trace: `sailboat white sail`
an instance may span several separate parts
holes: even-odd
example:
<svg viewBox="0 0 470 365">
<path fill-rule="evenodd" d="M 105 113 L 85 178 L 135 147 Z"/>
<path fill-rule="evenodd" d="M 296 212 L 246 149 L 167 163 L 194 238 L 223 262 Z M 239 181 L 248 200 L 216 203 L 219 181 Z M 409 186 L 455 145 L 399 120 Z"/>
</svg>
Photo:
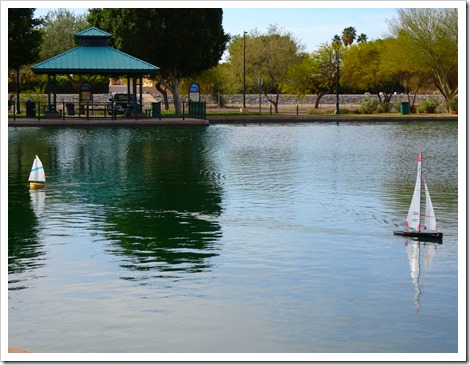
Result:
<svg viewBox="0 0 470 365">
<path fill-rule="evenodd" d="M 418 159 L 418 163 L 417 176 L 413 195 L 412 199 L 405 224 L 406 227 L 419 231 L 420 229 L 420 223 L 421 191 L 421 186 L 422 170 L 421 172 L 422 157 L 420 153 Z"/>
<path fill-rule="evenodd" d="M 44 184 L 46 180 L 45 175 L 44 169 L 41 161 L 37 155 L 35 157 L 29 177 L 30 187 L 32 189 L 39 188 L 43 188 L 45 184 Z"/>
<path fill-rule="evenodd" d="M 436 219 L 427 184 L 422 174 L 422 155 L 419 153 L 418 160 L 417 176 L 413 195 L 405 224 L 408 230 L 404 231 L 395 231 L 394 234 L 420 238 L 436 239 L 441 240 L 444 235 L 438 231 Z M 421 226 L 421 195 L 422 191 L 421 187 L 424 182 L 425 198 L 425 207 L 424 224 Z"/>
<path fill-rule="evenodd" d="M 438 229 L 435 215 L 434 210 L 429 192 L 427 185 L 426 180 L 423 178 L 425 189 L 426 202 L 425 209 L 424 225 L 423 228 L 424 230 L 437 231 Z"/>
</svg>

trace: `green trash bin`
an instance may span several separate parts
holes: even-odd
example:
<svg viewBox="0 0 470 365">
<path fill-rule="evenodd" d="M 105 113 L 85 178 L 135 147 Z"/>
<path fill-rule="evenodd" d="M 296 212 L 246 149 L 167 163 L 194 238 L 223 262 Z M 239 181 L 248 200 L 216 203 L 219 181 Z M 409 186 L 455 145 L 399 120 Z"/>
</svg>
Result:
<svg viewBox="0 0 470 365">
<path fill-rule="evenodd" d="M 74 104 L 72 103 L 66 103 L 65 106 L 66 106 L 67 114 L 70 115 L 75 115 Z"/>
<path fill-rule="evenodd" d="M 409 114 L 410 114 L 410 103 L 408 102 L 401 102 L 400 107 L 400 112 L 402 115 Z"/>
<path fill-rule="evenodd" d="M 35 102 L 31 101 L 32 100 L 27 100 L 26 103 L 26 117 L 36 117 L 36 106 Z"/>
<path fill-rule="evenodd" d="M 159 102 L 154 102 L 150 105 L 152 105 L 151 113 L 151 117 L 154 118 L 161 118 L 161 103 Z"/>
</svg>

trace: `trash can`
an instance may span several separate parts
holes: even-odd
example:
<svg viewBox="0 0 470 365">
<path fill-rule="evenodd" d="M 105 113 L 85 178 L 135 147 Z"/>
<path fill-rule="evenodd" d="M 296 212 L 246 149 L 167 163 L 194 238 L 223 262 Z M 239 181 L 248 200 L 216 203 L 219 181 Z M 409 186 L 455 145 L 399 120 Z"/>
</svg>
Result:
<svg viewBox="0 0 470 365">
<path fill-rule="evenodd" d="M 31 101 L 32 100 L 27 100 L 26 103 L 26 117 L 36 117 L 36 107 L 35 102 Z"/>
<path fill-rule="evenodd" d="M 161 103 L 159 102 L 154 102 L 151 104 L 152 106 L 151 112 L 152 110 L 151 117 L 154 118 L 160 118 L 161 116 Z"/>
<path fill-rule="evenodd" d="M 66 103 L 66 107 L 67 115 L 75 115 L 74 106 L 74 104 L 72 103 Z"/>
<path fill-rule="evenodd" d="M 400 113 L 404 115 L 406 114 L 410 114 L 410 103 L 408 102 L 401 102 L 400 107 Z"/>
</svg>

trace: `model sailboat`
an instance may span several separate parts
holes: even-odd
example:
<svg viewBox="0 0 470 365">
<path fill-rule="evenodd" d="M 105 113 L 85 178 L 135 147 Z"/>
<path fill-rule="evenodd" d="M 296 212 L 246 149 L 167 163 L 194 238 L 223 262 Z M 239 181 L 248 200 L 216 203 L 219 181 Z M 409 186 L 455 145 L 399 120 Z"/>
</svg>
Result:
<svg viewBox="0 0 470 365">
<path fill-rule="evenodd" d="M 37 155 L 36 155 L 34 160 L 33 163 L 30 175 L 29 174 L 30 189 L 37 189 L 44 188 L 46 179 L 45 178 L 45 174 L 43 166 L 41 161 Z"/>
<path fill-rule="evenodd" d="M 438 231 L 437 224 L 431 199 L 427 185 L 422 173 L 421 167 L 422 161 L 422 155 L 419 153 L 418 160 L 418 166 L 416 183 L 411 203 L 405 223 L 407 230 L 403 231 L 395 231 L 394 235 L 401 235 L 413 238 L 436 240 L 442 240 L 443 236 L 443 233 Z M 424 183 L 425 197 L 425 210 L 424 221 L 422 225 L 421 208 L 421 200 L 422 186 Z"/>
</svg>

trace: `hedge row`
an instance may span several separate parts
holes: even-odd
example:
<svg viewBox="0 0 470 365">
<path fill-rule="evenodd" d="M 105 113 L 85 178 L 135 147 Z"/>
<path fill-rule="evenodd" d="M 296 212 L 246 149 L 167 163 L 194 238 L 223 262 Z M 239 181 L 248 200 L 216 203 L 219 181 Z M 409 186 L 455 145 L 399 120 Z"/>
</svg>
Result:
<svg viewBox="0 0 470 365">
<path fill-rule="evenodd" d="M 82 81 L 87 82 L 92 85 L 93 93 L 109 93 L 109 78 L 104 76 L 94 76 Z M 41 79 L 30 80 L 23 82 L 21 82 L 20 87 L 21 92 L 42 90 L 44 93 L 48 93 L 47 84 L 47 78 L 39 78 Z M 56 81 L 56 92 L 59 94 L 74 94 L 79 92 L 74 87 L 72 83 L 67 76 L 57 76 Z M 8 82 L 8 92 L 13 94 L 16 90 L 16 84 L 13 82 Z M 78 77 L 74 77 L 74 82 L 79 85 L 80 82 Z"/>
</svg>

